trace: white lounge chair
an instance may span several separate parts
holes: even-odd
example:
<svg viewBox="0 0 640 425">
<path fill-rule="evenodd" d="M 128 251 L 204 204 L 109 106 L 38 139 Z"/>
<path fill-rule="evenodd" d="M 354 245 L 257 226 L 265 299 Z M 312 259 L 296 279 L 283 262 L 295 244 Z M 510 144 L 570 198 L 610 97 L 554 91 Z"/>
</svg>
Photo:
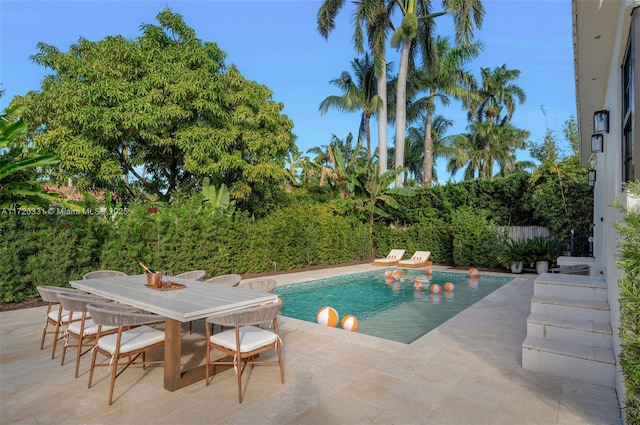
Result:
<svg viewBox="0 0 640 425">
<path fill-rule="evenodd" d="M 372 265 L 377 266 L 387 266 L 396 265 L 402 258 L 406 250 L 396 249 L 392 249 L 386 257 L 384 258 L 375 259 Z"/>
<path fill-rule="evenodd" d="M 398 267 L 409 268 L 415 268 L 424 267 L 432 265 L 432 261 L 429 261 L 430 253 L 429 251 L 416 251 L 410 259 L 404 260 L 400 260 L 397 264 Z"/>
</svg>

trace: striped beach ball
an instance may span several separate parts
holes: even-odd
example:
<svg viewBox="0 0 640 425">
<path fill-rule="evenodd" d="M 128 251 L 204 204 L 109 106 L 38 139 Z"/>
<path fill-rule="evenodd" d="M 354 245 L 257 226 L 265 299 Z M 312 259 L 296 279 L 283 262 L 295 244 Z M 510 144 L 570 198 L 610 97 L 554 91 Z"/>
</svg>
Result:
<svg viewBox="0 0 640 425">
<path fill-rule="evenodd" d="M 479 277 L 480 273 L 478 269 L 476 268 L 470 268 L 468 273 L 470 277 L 475 278 Z"/>
<path fill-rule="evenodd" d="M 345 316 L 344 316 L 341 322 L 342 328 L 346 330 L 352 331 L 356 331 L 358 327 L 358 321 L 356 317 L 352 315 L 347 315 Z"/>
<path fill-rule="evenodd" d="M 448 292 L 454 291 L 455 289 L 455 285 L 451 282 L 446 282 L 444 285 L 444 290 Z"/>
<path fill-rule="evenodd" d="M 423 285 L 422 281 L 418 280 L 417 279 L 414 283 L 413 288 L 415 290 L 423 290 Z"/>
<path fill-rule="evenodd" d="M 391 270 L 386 270 L 385 275 L 386 278 L 389 279 L 393 278 L 393 271 Z"/>
<path fill-rule="evenodd" d="M 436 284 L 432 284 L 430 287 L 430 289 L 431 293 L 436 294 L 442 293 L 441 292 L 442 289 L 441 289 L 440 285 Z"/>
<path fill-rule="evenodd" d="M 426 269 L 425 272 L 428 277 L 431 276 L 432 272 L 432 270 L 430 267 Z"/>
<path fill-rule="evenodd" d="M 402 271 L 400 270 L 394 270 L 392 274 L 395 279 L 398 280 L 402 277 Z"/>
<path fill-rule="evenodd" d="M 317 313 L 317 323 L 327 326 L 333 327 L 337 326 L 339 320 L 339 316 L 337 311 L 333 307 L 325 306 L 319 309 Z"/>
</svg>

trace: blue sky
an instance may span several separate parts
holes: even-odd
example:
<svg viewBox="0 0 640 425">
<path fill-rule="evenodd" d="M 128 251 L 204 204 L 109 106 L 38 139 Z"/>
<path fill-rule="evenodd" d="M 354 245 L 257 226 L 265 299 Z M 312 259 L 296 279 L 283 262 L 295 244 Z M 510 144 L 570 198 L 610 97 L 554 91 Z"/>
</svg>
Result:
<svg viewBox="0 0 640 425">
<path fill-rule="evenodd" d="M 292 119 L 299 149 L 304 152 L 315 146 L 327 145 L 334 134 L 343 139 L 350 132 L 357 133 L 360 115 L 330 111 L 322 117 L 318 111 L 319 103 L 329 95 L 341 93 L 327 82 L 345 70 L 351 71 L 350 63 L 357 56 L 352 45 L 351 1 L 347 1 L 338 18 L 336 28 L 326 42 L 316 31 L 316 14 L 321 2 L 301 0 L 277 1 L 268 0 L 256 1 L 57 1 L 1 0 L 0 9 L 0 86 L 6 93 L 0 100 L 0 108 L 4 109 L 13 97 L 40 88 L 40 83 L 49 70 L 32 63 L 29 57 L 37 52 L 35 43 L 44 42 L 65 51 L 81 37 L 97 42 L 109 35 L 121 35 L 132 40 L 140 35 L 140 25 L 144 23 L 156 24 L 155 16 L 168 5 L 175 12 L 180 14 L 201 40 L 215 42 L 227 55 L 226 64 L 235 64 L 244 76 L 267 86 L 273 91 L 273 99 L 284 104 L 284 113 Z M 484 45 L 484 50 L 476 60 L 468 65 L 468 70 L 479 78 L 481 67 L 493 68 L 506 64 L 508 68 L 522 71 L 517 83 L 527 94 L 527 103 L 518 106 L 512 123 L 530 131 L 532 141 L 541 143 L 547 127 L 556 133 L 558 141 L 562 141 L 562 123 L 576 112 L 571 20 L 571 2 L 567 0 L 484 0 L 486 13 L 483 28 L 475 35 Z M 452 135 L 466 130 L 466 112 L 453 102 L 447 109 L 440 107 L 437 112 L 455 121 Z M 451 17 L 438 17 L 439 34 L 453 36 Z M 390 48 L 387 59 L 396 73 L 400 52 Z M 372 120 L 372 142 L 377 140 L 377 124 Z M 439 171 L 440 182 L 449 179 L 444 171 Z M 529 159 L 528 152 L 522 151 L 517 158 Z M 393 143 L 393 129 L 388 131 L 389 143 Z M 434 0 L 434 10 L 439 10 L 440 2 Z M 540 110 L 544 104 L 546 119 Z"/>
</svg>

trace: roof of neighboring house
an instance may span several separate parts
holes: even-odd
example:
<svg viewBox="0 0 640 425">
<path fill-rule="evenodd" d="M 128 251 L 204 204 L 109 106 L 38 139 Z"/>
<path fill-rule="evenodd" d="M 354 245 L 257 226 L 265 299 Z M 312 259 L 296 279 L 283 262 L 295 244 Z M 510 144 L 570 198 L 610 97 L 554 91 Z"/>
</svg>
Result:
<svg viewBox="0 0 640 425">
<path fill-rule="evenodd" d="M 46 184 L 42 185 L 42 187 L 46 192 L 58 194 L 61 199 L 73 201 L 80 201 L 84 199 L 84 193 L 78 191 L 75 186 L 61 186 Z M 97 200 L 101 201 L 105 199 L 105 190 L 99 191 L 85 191 L 90 195 Z"/>
</svg>

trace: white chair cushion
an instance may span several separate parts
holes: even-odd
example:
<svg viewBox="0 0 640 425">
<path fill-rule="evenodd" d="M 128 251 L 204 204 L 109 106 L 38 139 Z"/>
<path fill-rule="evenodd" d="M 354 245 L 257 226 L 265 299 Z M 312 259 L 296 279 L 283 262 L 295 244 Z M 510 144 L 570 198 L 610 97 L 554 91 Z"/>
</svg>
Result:
<svg viewBox="0 0 640 425">
<path fill-rule="evenodd" d="M 58 311 L 57 309 L 48 313 L 48 318 L 54 321 L 58 321 Z M 66 323 L 69 319 L 69 311 L 63 309 L 62 312 L 61 321 Z"/>
<path fill-rule="evenodd" d="M 69 319 L 69 311 L 68 311 L 64 309 L 62 311 L 61 321 L 66 323 Z M 53 310 L 47 315 L 51 320 L 56 321 L 58 317 L 58 310 Z M 75 312 L 74 315 L 74 320 L 81 318 L 81 313 Z M 90 315 L 87 311 L 86 316 L 86 317 L 90 317 Z"/>
<path fill-rule="evenodd" d="M 98 325 L 94 323 L 92 319 L 86 319 L 84 327 L 84 337 L 97 334 L 98 329 Z M 68 325 L 68 331 L 77 335 L 81 334 L 80 333 L 81 326 L 81 321 L 74 321 Z M 109 331 L 118 328 L 115 326 L 103 326 L 102 329 L 103 332 Z"/>
<path fill-rule="evenodd" d="M 376 259 L 375 262 L 380 263 L 394 263 L 398 261 L 398 259 L 396 258 L 388 258 L 388 257 L 386 258 Z"/>
<path fill-rule="evenodd" d="M 277 340 L 277 336 L 274 332 L 253 326 L 242 326 L 240 329 L 240 352 L 249 352 L 261 347 L 263 347 L 273 343 Z M 232 329 L 210 336 L 210 341 L 216 344 L 232 350 L 236 350 L 236 342 L 235 329 Z"/>
<path fill-rule="evenodd" d="M 164 341 L 165 336 L 164 331 L 154 329 L 148 326 L 141 326 L 122 332 L 120 351 L 121 354 L 140 349 Z M 99 338 L 97 346 L 112 354 L 116 352 L 117 333 L 106 335 Z"/>
</svg>

